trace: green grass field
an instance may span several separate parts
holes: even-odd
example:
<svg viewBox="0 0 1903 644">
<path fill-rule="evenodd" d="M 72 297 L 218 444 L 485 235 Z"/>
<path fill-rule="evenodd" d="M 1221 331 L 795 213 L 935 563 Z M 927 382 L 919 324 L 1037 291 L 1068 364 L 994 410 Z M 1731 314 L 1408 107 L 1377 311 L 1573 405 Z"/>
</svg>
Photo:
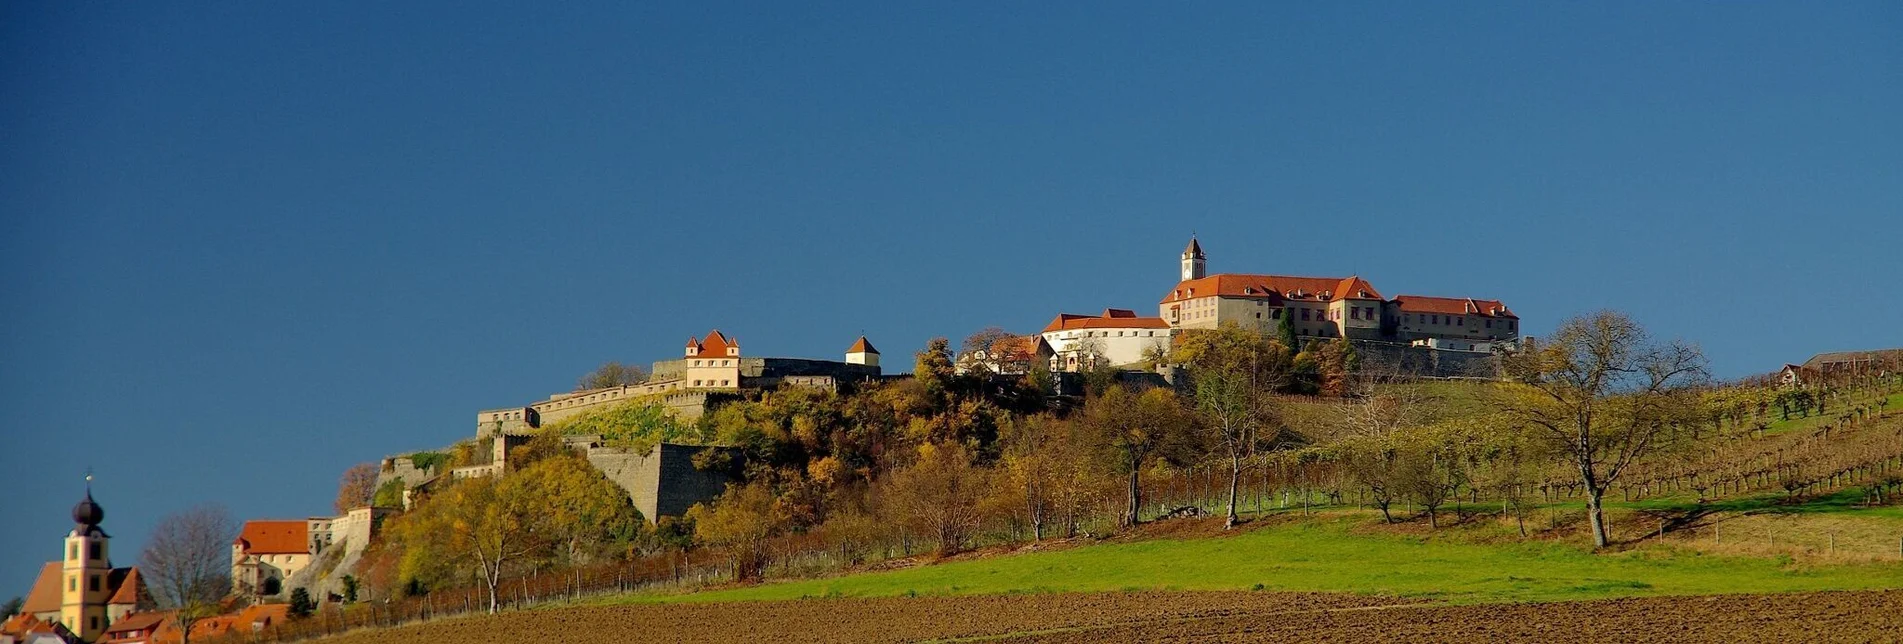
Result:
<svg viewBox="0 0 1903 644">
<path fill-rule="evenodd" d="M 1270 526 L 1230 536 L 1098 544 L 1063 550 L 1016 554 L 889 571 L 686 594 L 642 594 L 612 598 L 609 602 L 680 602 L 791 599 L 814 597 L 860 597 L 1137 590 L 1238 590 L 1327 591 L 1431 598 L 1460 603 L 1594 599 L 1627 596 L 1903 588 L 1903 565 L 1892 563 L 1821 566 L 1793 565 L 1788 558 L 1716 556 L 1664 545 L 1595 555 L 1575 545 L 1538 541 L 1490 541 L 1469 531 L 1454 530 L 1423 537 L 1368 530 L 1365 516 L 1348 515 Z"/>
</svg>

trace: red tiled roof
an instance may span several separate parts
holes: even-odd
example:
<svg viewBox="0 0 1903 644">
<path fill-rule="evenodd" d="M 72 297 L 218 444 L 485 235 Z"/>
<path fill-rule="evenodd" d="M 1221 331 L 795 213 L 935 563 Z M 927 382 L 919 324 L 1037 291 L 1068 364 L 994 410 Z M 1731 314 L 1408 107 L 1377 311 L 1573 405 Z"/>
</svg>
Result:
<svg viewBox="0 0 1903 644">
<path fill-rule="evenodd" d="M 128 567 L 113 570 L 109 577 L 109 582 L 114 590 L 107 604 L 139 604 L 143 594 L 143 581 L 137 567 Z"/>
<path fill-rule="evenodd" d="M 691 354 L 697 357 L 726 357 L 730 355 L 727 349 L 731 348 L 738 349 L 738 343 L 716 330 L 712 330 L 704 339 L 690 338 L 687 348 L 697 350 Z"/>
<path fill-rule="evenodd" d="M 854 344 L 848 349 L 847 353 L 861 353 L 878 354 L 879 352 L 869 342 L 865 336 L 860 336 Z"/>
<path fill-rule="evenodd" d="M 1170 325 L 1160 317 L 1136 317 L 1132 311 L 1114 309 L 1107 309 L 1103 316 L 1090 316 L 1061 313 L 1040 332 L 1047 333 L 1064 330 L 1109 328 L 1124 329 L 1136 328 L 1143 329 L 1167 329 Z"/>
<path fill-rule="evenodd" d="M 255 520 L 246 522 L 239 537 L 234 541 L 234 545 L 240 545 L 245 554 L 309 554 L 308 522 L 300 520 Z"/>
<path fill-rule="evenodd" d="M 108 643 L 119 641 L 140 641 L 145 639 L 132 634 L 150 630 L 155 630 L 172 615 L 168 612 L 135 612 L 126 615 L 117 621 L 111 623 L 105 631 L 105 637 L 101 642 Z"/>
<path fill-rule="evenodd" d="M 1494 300 L 1480 300 L 1469 298 L 1451 298 L 1409 295 L 1401 295 L 1394 299 L 1402 312 L 1453 315 L 1473 315 L 1482 317 L 1517 318 L 1502 302 Z"/>
<path fill-rule="evenodd" d="M 40 573 L 25 600 L 21 610 L 26 614 L 57 611 L 61 609 L 62 600 L 60 586 L 62 573 L 61 562 L 47 562 L 42 568 Z"/>
<path fill-rule="evenodd" d="M 1166 303 L 1207 296 L 1261 298 L 1273 301 L 1291 300 L 1300 301 L 1327 301 L 1347 299 L 1381 300 L 1382 296 L 1371 284 L 1357 276 L 1340 278 L 1238 274 L 1220 274 L 1181 282 L 1160 301 Z"/>
<path fill-rule="evenodd" d="M 29 612 L 24 612 L 0 622 L 0 635 L 22 635 L 39 625 L 41 621 Z"/>
</svg>

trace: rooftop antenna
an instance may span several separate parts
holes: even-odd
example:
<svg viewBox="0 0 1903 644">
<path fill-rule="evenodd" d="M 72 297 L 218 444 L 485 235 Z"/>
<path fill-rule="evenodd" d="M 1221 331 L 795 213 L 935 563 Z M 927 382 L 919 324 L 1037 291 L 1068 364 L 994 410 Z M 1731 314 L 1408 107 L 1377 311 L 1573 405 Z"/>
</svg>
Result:
<svg viewBox="0 0 1903 644">
<path fill-rule="evenodd" d="M 92 467 L 88 465 L 85 477 L 87 493 L 90 497 L 90 487 L 94 477 Z"/>
</svg>

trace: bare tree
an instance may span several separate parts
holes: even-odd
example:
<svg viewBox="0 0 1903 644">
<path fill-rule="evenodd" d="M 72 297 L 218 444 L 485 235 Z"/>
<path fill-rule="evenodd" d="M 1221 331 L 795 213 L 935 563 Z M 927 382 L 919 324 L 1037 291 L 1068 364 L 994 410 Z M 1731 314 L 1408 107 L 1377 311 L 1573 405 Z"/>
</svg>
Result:
<svg viewBox="0 0 1903 644">
<path fill-rule="evenodd" d="M 576 390 L 580 391 L 615 387 L 645 383 L 650 375 L 638 365 L 627 365 L 611 360 L 577 380 Z"/>
<path fill-rule="evenodd" d="M 1219 449 L 1229 464 L 1229 482 L 1225 529 L 1232 529 L 1239 523 L 1237 507 L 1244 460 L 1254 455 L 1258 447 L 1275 439 L 1278 431 L 1273 392 L 1289 382 L 1291 356 L 1286 348 L 1257 332 L 1226 323 L 1216 331 L 1189 335 L 1177 348 L 1177 361 L 1192 367 L 1193 400 L 1204 421 L 1200 426 L 1208 435 L 1207 443 Z"/>
<path fill-rule="evenodd" d="M 1609 540 L 1603 510 L 1603 496 L 1625 471 L 1655 448 L 1664 430 L 1676 423 L 1695 422 L 1696 403 L 1690 389 L 1708 378 L 1704 357 L 1696 347 L 1678 342 L 1655 343 L 1640 325 L 1621 312 L 1605 311 L 1567 320 L 1535 349 L 1507 359 L 1508 372 L 1528 389 L 1508 408 L 1529 424 L 1542 430 L 1575 470 L 1587 495 L 1588 514 L 1595 547 L 1605 547 Z"/>
<path fill-rule="evenodd" d="M 199 621 L 217 614 L 220 600 L 231 590 L 231 543 L 238 533 L 237 525 L 222 506 L 202 505 L 165 517 L 155 527 L 140 557 L 140 571 L 149 589 L 162 608 L 172 610 L 174 623 L 183 635 L 182 644 L 189 644 L 192 626 Z"/>
</svg>

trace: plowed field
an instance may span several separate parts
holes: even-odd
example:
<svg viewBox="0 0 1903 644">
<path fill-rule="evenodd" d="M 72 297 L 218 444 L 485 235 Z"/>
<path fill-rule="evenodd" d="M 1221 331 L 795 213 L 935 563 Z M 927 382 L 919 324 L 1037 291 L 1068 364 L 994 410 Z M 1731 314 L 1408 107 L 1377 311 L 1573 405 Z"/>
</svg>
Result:
<svg viewBox="0 0 1903 644">
<path fill-rule="evenodd" d="M 1897 641 L 1903 638 L 1903 591 L 1623 599 L 1568 603 L 1443 606 L 1378 597 L 1260 592 L 1162 592 L 866 599 L 823 599 L 765 602 L 583 607 L 529 611 L 354 633 L 329 640 L 336 643 L 461 644 L 488 642 L 556 641 L 577 643 L 670 642 L 902 642 L 968 638 L 1012 642 L 1203 641 L 1464 641 L 1468 642 L 1643 641 Z"/>
</svg>

